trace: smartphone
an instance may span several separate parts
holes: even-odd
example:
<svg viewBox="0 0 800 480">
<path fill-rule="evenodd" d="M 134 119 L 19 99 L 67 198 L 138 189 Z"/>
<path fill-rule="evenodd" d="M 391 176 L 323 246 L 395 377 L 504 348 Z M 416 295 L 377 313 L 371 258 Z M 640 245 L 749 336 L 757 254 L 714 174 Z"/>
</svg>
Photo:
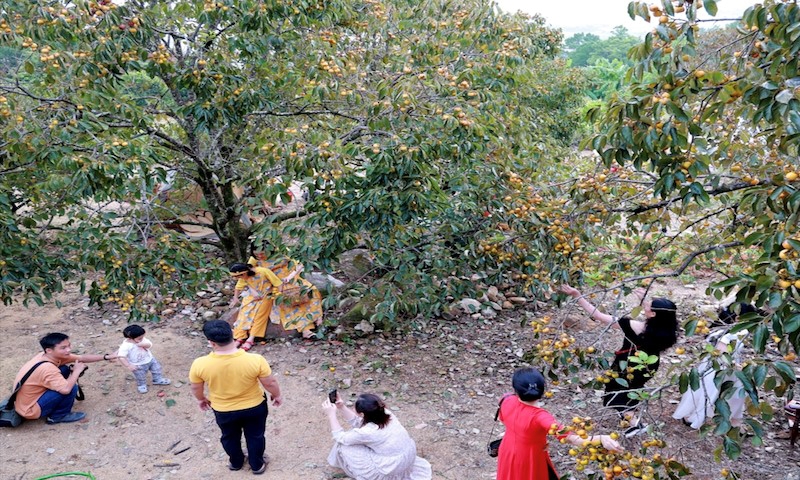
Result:
<svg viewBox="0 0 800 480">
<path fill-rule="evenodd" d="M 334 389 L 330 391 L 328 395 L 328 398 L 331 403 L 336 403 L 336 402 L 338 398 L 338 393 L 336 389 Z"/>
</svg>

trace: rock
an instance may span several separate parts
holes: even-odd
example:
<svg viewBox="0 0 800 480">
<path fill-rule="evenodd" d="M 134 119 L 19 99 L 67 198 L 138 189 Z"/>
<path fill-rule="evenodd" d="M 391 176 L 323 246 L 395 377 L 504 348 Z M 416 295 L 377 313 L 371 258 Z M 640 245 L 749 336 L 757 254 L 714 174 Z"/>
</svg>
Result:
<svg viewBox="0 0 800 480">
<path fill-rule="evenodd" d="M 380 300 L 376 297 L 368 295 L 357 302 L 349 311 L 339 317 L 339 325 L 356 325 L 363 321 L 368 321 L 371 316 L 375 313 L 375 309 Z"/>
<path fill-rule="evenodd" d="M 373 259 L 370 251 L 366 249 L 354 249 L 343 252 L 339 257 L 339 267 L 349 279 L 355 279 L 365 276 L 373 267 Z"/>
<path fill-rule="evenodd" d="M 328 275 L 318 272 L 311 272 L 303 277 L 324 294 L 330 289 L 336 291 L 342 289 L 345 285 L 345 283 L 330 275 Z"/>
<path fill-rule="evenodd" d="M 170 308 L 164 310 L 162 310 L 161 315 L 165 316 L 169 316 L 175 314 L 175 310 Z"/>
<path fill-rule="evenodd" d="M 513 304 L 521 305 L 527 303 L 527 299 L 523 297 L 508 297 L 508 299 L 507 300 Z"/>
<path fill-rule="evenodd" d="M 489 304 L 491 308 L 497 311 L 502 311 L 503 309 L 503 307 L 499 304 L 493 301 L 492 300 Z"/>
<path fill-rule="evenodd" d="M 198 291 L 197 293 L 196 291 L 196 296 L 200 298 L 205 298 L 208 294 L 208 292 L 204 291 Z"/>
<path fill-rule="evenodd" d="M 712 305 L 700 305 L 698 307 L 701 313 L 705 316 L 709 317 L 716 318 L 718 314 L 718 310 L 716 306 Z"/>
<path fill-rule="evenodd" d="M 471 313 L 478 312 L 481 307 L 481 303 L 477 300 L 469 298 L 463 298 L 459 303 L 462 310 L 467 313 Z"/>
<path fill-rule="evenodd" d="M 46 449 L 46 453 L 51 454 L 55 453 L 56 450 L 55 449 L 51 447 Z"/>
<path fill-rule="evenodd" d="M 485 318 L 490 319 L 494 318 L 498 315 L 497 314 L 495 310 L 491 308 L 486 308 L 482 310 L 481 310 L 480 314 Z"/>
<path fill-rule="evenodd" d="M 207 321 L 212 320 L 217 318 L 217 313 L 212 310 L 208 310 L 204 312 L 203 311 L 202 316 L 203 320 Z"/>
<path fill-rule="evenodd" d="M 358 297 L 354 297 L 350 296 L 352 297 L 347 297 L 340 301 L 338 307 L 342 310 L 348 310 L 354 306 L 358 303 L 360 299 Z"/>
<path fill-rule="evenodd" d="M 513 309 L 514 307 L 514 305 L 510 302 L 507 300 L 502 303 L 502 307 L 505 309 Z"/>
<path fill-rule="evenodd" d="M 355 330 L 360 330 L 364 332 L 365 333 L 372 333 L 374 330 L 374 326 L 371 324 L 366 320 L 362 320 L 359 324 L 354 327 Z"/>
<path fill-rule="evenodd" d="M 182 309 L 180 313 L 184 315 L 190 315 L 195 312 L 194 311 L 192 308 L 184 308 L 186 309 Z"/>
<path fill-rule="evenodd" d="M 486 294 L 490 300 L 494 302 L 498 302 L 499 298 L 499 292 L 496 286 L 490 286 L 487 291 Z"/>
</svg>

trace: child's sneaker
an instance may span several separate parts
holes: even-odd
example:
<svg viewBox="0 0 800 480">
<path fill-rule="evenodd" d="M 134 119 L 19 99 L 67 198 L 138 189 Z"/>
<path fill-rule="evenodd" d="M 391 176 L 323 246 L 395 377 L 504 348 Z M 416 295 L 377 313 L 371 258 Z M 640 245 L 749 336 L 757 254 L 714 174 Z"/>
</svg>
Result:
<svg viewBox="0 0 800 480">
<path fill-rule="evenodd" d="M 141 393 L 143 394 L 148 392 L 148 387 L 145 385 L 139 385 L 137 388 L 139 393 Z"/>
<path fill-rule="evenodd" d="M 162 378 L 158 380 L 153 380 L 152 384 L 155 385 L 168 385 L 172 382 L 168 379 L 166 378 Z"/>
</svg>

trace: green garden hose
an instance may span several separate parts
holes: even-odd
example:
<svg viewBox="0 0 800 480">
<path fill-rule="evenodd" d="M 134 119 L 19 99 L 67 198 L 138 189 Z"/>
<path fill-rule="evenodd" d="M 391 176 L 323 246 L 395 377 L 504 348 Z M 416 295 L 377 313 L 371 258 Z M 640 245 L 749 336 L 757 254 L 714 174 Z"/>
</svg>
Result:
<svg viewBox="0 0 800 480">
<path fill-rule="evenodd" d="M 91 473 L 87 472 L 66 472 L 64 473 L 58 473 L 40 477 L 34 480 L 46 480 L 59 477 L 76 476 L 84 477 L 88 478 L 92 480 L 97 480 Z"/>
</svg>

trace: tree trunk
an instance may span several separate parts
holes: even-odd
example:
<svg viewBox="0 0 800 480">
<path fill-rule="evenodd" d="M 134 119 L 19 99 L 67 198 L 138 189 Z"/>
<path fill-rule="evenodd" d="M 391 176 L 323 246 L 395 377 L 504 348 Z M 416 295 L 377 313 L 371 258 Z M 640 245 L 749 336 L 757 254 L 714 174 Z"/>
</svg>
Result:
<svg viewBox="0 0 800 480">
<path fill-rule="evenodd" d="M 240 220 L 241 213 L 239 201 L 233 191 L 233 187 L 231 182 L 218 185 L 214 180 L 215 176 L 211 170 L 198 164 L 196 183 L 200 186 L 212 217 L 213 221 L 212 227 L 219 239 L 219 244 L 227 263 L 246 262 L 249 255 L 250 233 L 251 229 L 243 224 Z"/>
</svg>

